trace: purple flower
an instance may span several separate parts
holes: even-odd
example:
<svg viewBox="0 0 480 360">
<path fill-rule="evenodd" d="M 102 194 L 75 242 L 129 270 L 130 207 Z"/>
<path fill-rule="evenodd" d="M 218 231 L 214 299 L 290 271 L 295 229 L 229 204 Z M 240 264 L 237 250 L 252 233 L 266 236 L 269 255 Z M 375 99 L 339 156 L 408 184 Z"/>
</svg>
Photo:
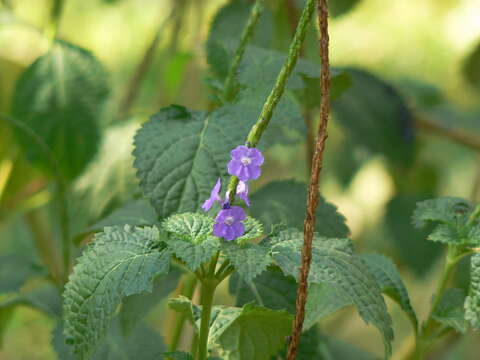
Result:
<svg viewBox="0 0 480 360">
<path fill-rule="evenodd" d="M 232 158 L 228 164 L 228 172 L 230 175 L 234 175 L 238 177 L 241 181 L 245 181 L 257 179 L 260 176 L 261 172 L 260 166 L 263 164 L 264 160 L 262 153 L 258 149 L 254 148 L 249 148 L 246 146 L 242 145 L 237 147 L 231 151 L 231 156 Z"/>
<path fill-rule="evenodd" d="M 205 212 L 209 211 L 215 202 L 216 201 L 217 201 L 221 202 L 222 200 L 220 196 L 219 195 L 221 187 L 221 180 L 219 177 L 215 185 L 212 190 L 209 198 L 203 203 L 202 208 Z"/>
<path fill-rule="evenodd" d="M 245 228 L 242 222 L 246 217 L 244 210 L 238 206 L 232 206 L 231 208 L 223 209 L 219 212 L 216 218 L 216 222 L 213 229 L 213 234 L 218 237 L 222 237 L 228 241 L 234 240 L 241 236 L 245 233 Z"/>
<path fill-rule="evenodd" d="M 236 195 L 244 201 L 247 206 L 250 206 L 250 201 L 248 197 L 248 187 L 247 183 L 243 182 L 244 181 L 239 181 L 239 182 L 236 189 Z"/>
</svg>

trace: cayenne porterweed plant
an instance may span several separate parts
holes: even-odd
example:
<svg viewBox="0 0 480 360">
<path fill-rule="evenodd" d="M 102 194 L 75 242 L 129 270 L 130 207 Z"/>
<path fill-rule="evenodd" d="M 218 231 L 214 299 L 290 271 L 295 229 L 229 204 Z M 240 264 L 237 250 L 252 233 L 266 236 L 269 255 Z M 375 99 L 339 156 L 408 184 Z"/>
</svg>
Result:
<svg viewBox="0 0 480 360">
<path fill-rule="evenodd" d="M 21 73 L 14 89 L 10 113 L 0 113 L 19 150 L 0 161 L 0 221 L 7 206 L 18 206 L 41 256 L 41 265 L 19 256 L 0 256 L 0 341 L 15 308 L 22 304 L 39 310 L 55 320 L 51 343 L 60 360 L 119 359 L 229 360 L 314 359 L 377 359 L 374 355 L 338 339 L 324 328 L 325 321 L 344 308 L 354 307 L 363 321 L 378 331 L 384 359 L 409 360 L 429 359 L 441 346 L 480 326 L 480 204 L 457 197 L 423 196 L 426 181 L 410 181 L 410 170 L 430 175 L 418 162 L 417 129 L 426 129 L 479 152 L 480 142 L 470 134 L 448 129 L 412 112 L 399 91 L 378 77 L 358 68 L 330 68 L 328 16 L 340 16 L 354 7 L 356 1 L 310 0 L 301 1 L 231 0 L 215 14 L 206 43 L 208 110 L 194 110 L 178 105 L 163 107 L 139 127 L 128 120 L 143 78 L 153 63 L 153 54 L 167 25 L 173 28 L 168 50 L 175 54 L 172 68 L 181 66 L 175 49 L 190 9 L 201 10 L 202 1 L 172 0 L 170 13 L 163 19 L 118 104 L 114 101 L 106 70 L 92 54 L 60 37 L 60 22 L 66 0 L 53 0 L 49 23 L 43 31 L 30 26 L 41 37 L 46 51 Z M 434 294 L 419 294 L 431 307 L 422 321 L 393 260 L 383 254 L 356 252 L 345 217 L 319 193 L 331 108 L 332 120 L 345 130 L 340 151 L 325 162 L 325 170 L 336 169 L 339 184 L 346 187 L 360 165 L 351 148 L 360 144 L 363 148 L 388 160 L 388 169 L 396 180 L 395 196 L 387 206 L 395 216 L 385 218 L 395 231 L 388 235 L 400 243 L 401 266 L 424 271 L 444 250 L 443 269 Z M 268 169 L 275 157 L 283 157 L 285 148 L 302 145 L 307 156 L 309 186 Z M 34 185 L 19 179 L 22 191 L 9 198 L 15 160 L 23 161 L 19 154 L 36 166 L 25 178 L 36 178 Z M 409 332 L 400 348 L 393 345 L 395 325 L 384 297 L 389 298 L 409 322 Z M 167 308 L 158 319 L 165 336 L 143 319 L 165 299 Z M 278 48 L 273 47 L 271 33 L 284 29 L 294 35 L 284 51 L 278 51 L 287 36 L 277 36 Z M 133 150 L 116 142 L 119 135 L 133 140 Z M 8 15 L 15 17 L 13 2 L 2 1 Z M 133 166 L 115 161 L 121 155 L 132 156 Z M 307 58 L 313 47 L 320 56 L 320 64 Z M 461 283 L 454 275 L 456 268 L 467 274 Z M 318 132 L 312 116 L 320 113 Z M 54 224 L 48 229 L 46 217 Z"/>
</svg>

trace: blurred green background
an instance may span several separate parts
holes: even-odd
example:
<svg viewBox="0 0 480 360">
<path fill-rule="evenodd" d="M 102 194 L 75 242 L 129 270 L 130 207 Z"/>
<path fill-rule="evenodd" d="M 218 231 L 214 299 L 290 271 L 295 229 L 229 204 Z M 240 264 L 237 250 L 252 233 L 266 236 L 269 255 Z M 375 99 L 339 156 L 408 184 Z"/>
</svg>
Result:
<svg viewBox="0 0 480 360">
<path fill-rule="evenodd" d="M 373 141 L 390 143 L 381 126 L 369 132 L 372 139 L 362 138 L 366 134 L 349 130 L 348 122 L 361 121 L 361 116 L 338 121 L 334 110 L 322 181 L 321 193 L 345 215 L 358 251 L 384 252 L 393 258 L 401 270 L 420 318 L 425 317 L 441 266 L 441 247 L 424 240 L 425 234 L 411 228 L 410 217 L 416 201 L 436 196 L 460 196 L 476 202 L 480 199 L 480 50 L 480 0 L 475 0 L 368 0 L 350 1 L 330 0 L 335 16 L 330 19 L 331 61 L 333 66 L 362 68 L 374 74 L 397 90 L 415 119 L 415 152 L 408 166 L 398 165 L 391 154 L 403 149 L 376 149 L 368 144 Z M 127 201 L 139 196 L 131 156 L 133 133 L 148 117 L 162 107 L 174 103 L 197 109 L 207 109 L 211 102 L 206 80 L 209 76 L 204 46 L 214 14 L 229 1 L 210 0 L 66 0 L 58 37 L 93 53 L 108 71 L 111 95 L 101 116 L 102 140 L 96 156 L 68 187 L 72 234 L 77 234 Z M 31 163 L 25 155 L 25 146 L 17 143 L 11 124 L 1 118 L 0 126 L 0 282 L 15 282 L 0 290 L 0 302 L 9 300 L 16 285 L 25 294 L 44 282 L 45 267 L 53 274 L 60 271 L 59 222 L 56 209 L 54 182 L 47 172 Z M 0 112 L 8 114 L 18 78 L 25 69 L 48 49 L 49 43 L 43 31 L 49 23 L 51 2 L 47 0 L 2 0 L 0 7 Z M 40 360 L 57 358 L 50 344 L 55 321 L 25 302 L 18 305 L 0 307 L 0 360 Z M 253 186 L 258 187 L 274 179 L 307 180 L 306 143 L 276 146 L 268 150 L 265 175 Z M 374 329 L 365 325 L 349 308 L 325 321 L 324 330 L 379 355 L 381 346 Z M 289 0 L 270 0 L 267 8 L 273 20 L 273 49 L 285 52 L 291 36 Z M 450 337 L 431 359 L 478 359 L 479 334 L 470 333 L 462 338 Z M 395 328 L 394 359 L 399 358 L 411 340 L 408 320 L 390 303 Z M 128 99 L 133 77 L 156 36 L 149 67 L 145 71 L 131 103 Z M 164 305 L 159 305 L 148 317 L 149 324 L 167 334 L 171 326 Z M 319 61 L 313 26 L 305 44 L 304 57 Z M 373 103 L 364 116 L 374 118 L 381 109 Z M 226 289 L 221 289 L 217 302 L 232 302 Z M 458 287 L 466 283 L 461 271 L 457 275 Z M 250 2 L 237 0 L 248 7 Z M 318 118 L 314 110 L 309 117 Z"/>
</svg>

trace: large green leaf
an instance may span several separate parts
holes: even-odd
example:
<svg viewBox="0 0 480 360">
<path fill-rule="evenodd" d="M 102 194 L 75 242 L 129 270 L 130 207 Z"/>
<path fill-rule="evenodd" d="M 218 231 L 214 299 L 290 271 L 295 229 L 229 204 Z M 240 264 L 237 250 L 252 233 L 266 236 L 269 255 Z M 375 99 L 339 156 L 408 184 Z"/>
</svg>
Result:
<svg viewBox="0 0 480 360">
<path fill-rule="evenodd" d="M 295 227 L 302 230 L 306 210 L 307 188 L 305 184 L 289 180 L 271 182 L 260 189 L 252 195 L 251 200 L 254 205 L 251 209 L 252 215 L 262 221 L 267 229 L 273 225 L 283 223 L 290 227 Z M 321 198 L 318 205 L 317 212 L 316 230 L 320 235 L 328 237 L 344 237 L 349 235 L 349 230 L 347 226 L 345 217 L 338 212 L 336 206 L 328 202 Z"/>
<path fill-rule="evenodd" d="M 392 323 L 375 276 L 361 259 L 353 254 L 351 247 L 347 239 L 330 239 L 317 237 L 312 247 L 312 262 L 308 282 L 321 284 L 326 283 L 332 286 L 341 296 L 356 306 L 361 316 L 367 324 L 371 323 L 378 328 L 384 338 L 385 351 L 387 355 L 391 355 L 391 343 L 393 336 Z M 282 240 L 276 242 L 272 248 L 272 255 L 274 259 L 286 275 L 290 275 L 298 279 L 301 262 L 301 251 L 303 244 L 303 233 L 291 230 L 279 236 Z"/>
<path fill-rule="evenodd" d="M 59 163 L 63 175 L 70 180 L 80 174 L 87 164 L 96 153 L 100 136 L 99 125 L 103 107 L 109 93 L 106 73 L 102 66 L 88 51 L 64 42 L 56 42 L 48 53 L 37 59 L 21 76 L 17 84 L 12 104 L 12 115 L 24 123 L 43 139 L 53 152 Z M 22 132 L 17 132 L 18 138 L 30 159 L 48 169 L 51 164 L 35 143 Z"/>
<path fill-rule="evenodd" d="M 480 329 L 480 253 L 477 253 L 471 256 L 470 275 L 470 284 L 469 288 L 468 295 L 465 301 L 465 319 L 470 323 L 472 327 L 476 329 Z"/>
<path fill-rule="evenodd" d="M 269 247 L 262 244 L 251 243 L 242 246 L 231 242 L 224 242 L 222 245 L 222 251 L 225 256 L 234 266 L 236 270 L 245 281 L 249 283 L 265 270 L 272 261 Z"/>
<path fill-rule="evenodd" d="M 385 155 L 394 165 L 408 166 L 413 159 L 415 148 L 413 139 L 414 129 L 413 116 L 402 98 L 396 90 L 382 80 L 367 72 L 357 69 L 345 69 L 352 79 L 353 86 L 332 103 L 334 117 L 342 126 L 348 134 L 352 144 L 361 145 L 373 153 L 379 153 Z"/>
<path fill-rule="evenodd" d="M 68 342 L 73 345 L 74 353 L 81 359 L 88 358 L 97 344 L 106 334 L 115 311 L 123 298 L 135 294 L 152 291 L 154 277 L 168 272 L 171 254 L 169 250 L 160 248 L 159 231 L 154 227 L 136 227 L 126 226 L 105 228 L 104 232 L 97 234 L 93 243 L 80 258 L 65 288 L 64 297 L 64 308 L 65 332 Z"/>
<path fill-rule="evenodd" d="M 402 280 L 399 272 L 392 260 L 383 255 L 377 254 L 362 254 L 360 257 L 365 261 L 375 276 L 383 292 L 391 298 L 398 304 L 411 320 L 415 328 L 418 326 L 418 321 L 414 310 L 411 305 L 409 296 L 406 288 Z"/>
<path fill-rule="evenodd" d="M 465 291 L 461 289 L 454 288 L 446 290 L 435 312 L 432 314 L 432 318 L 444 325 L 452 328 L 459 332 L 464 333 L 468 330 L 468 323 L 465 318 L 464 308 L 465 298 Z"/>
<path fill-rule="evenodd" d="M 196 271 L 202 264 L 208 261 L 220 250 L 221 240 L 218 238 L 213 236 L 209 236 L 200 243 L 197 244 L 189 241 L 187 241 L 172 237 L 167 240 L 167 246 L 174 254 L 178 258 L 183 261 L 188 268 L 192 271 Z"/>
<path fill-rule="evenodd" d="M 175 215 L 169 217 L 162 222 L 162 228 L 169 233 L 172 237 L 186 241 L 194 244 L 198 244 L 204 241 L 207 237 L 212 236 L 213 226 L 215 222 L 213 218 L 200 214 L 192 213 L 185 213 L 181 214 Z"/>
</svg>

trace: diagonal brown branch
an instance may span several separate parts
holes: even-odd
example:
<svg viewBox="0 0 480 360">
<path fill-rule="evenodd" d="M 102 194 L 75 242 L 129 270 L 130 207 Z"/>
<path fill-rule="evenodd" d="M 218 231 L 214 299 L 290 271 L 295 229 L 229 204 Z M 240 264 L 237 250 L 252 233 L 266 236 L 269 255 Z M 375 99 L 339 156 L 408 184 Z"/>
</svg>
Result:
<svg viewBox="0 0 480 360">
<path fill-rule="evenodd" d="M 323 155 L 328 134 L 327 129 L 330 110 L 330 81 L 329 58 L 328 9 L 328 4 L 327 0 L 318 0 L 318 19 L 320 32 L 321 84 L 321 92 L 322 96 L 320 110 L 320 122 L 318 130 L 312 162 L 312 167 L 311 171 L 307 202 L 307 210 L 304 225 L 304 242 L 302 250 L 302 265 L 300 269 L 300 278 L 296 301 L 296 315 L 294 323 L 292 336 L 288 350 L 288 360 L 294 360 L 298 348 L 305 315 L 305 305 L 307 297 L 308 285 L 308 276 L 310 269 L 312 254 L 312 246 L 313 234 L 315 226 L 315 212 L 318 204 L 319 194 L 318 188 L 321 170 L 323 165 Z"/>
</svg>

